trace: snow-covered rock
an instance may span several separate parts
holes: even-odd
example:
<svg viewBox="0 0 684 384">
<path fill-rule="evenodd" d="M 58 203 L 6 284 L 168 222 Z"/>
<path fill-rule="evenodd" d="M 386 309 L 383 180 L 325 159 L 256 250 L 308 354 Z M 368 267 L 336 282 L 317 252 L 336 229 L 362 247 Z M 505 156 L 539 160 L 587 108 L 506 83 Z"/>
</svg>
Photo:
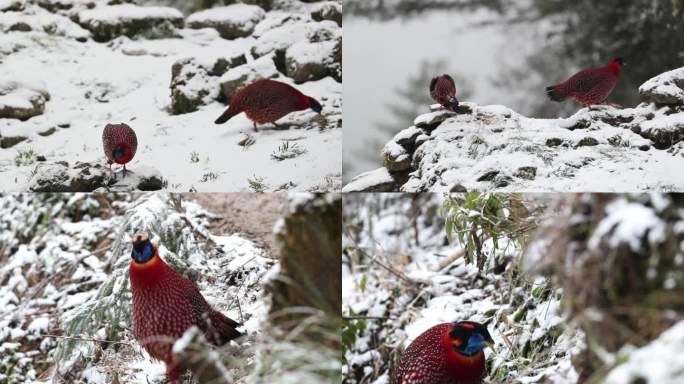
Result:
<svg viewBox="0 0 684 384">
<path fill-rule="evenodd" d="M 265 16 L 265 12 L 261 7 L 257 6 L 238 3 L 223 7 L 211 8 L 194 13 L 187 18 L 186 23 L 189 28 L 199 29 L 200 28 L 213 28 L 217 30 L 224 39 L 234 39 L 244 37 L 251 35 L 255 27 Z"/>
<path fill-rule="evenodd" d="M 342 79 L 342 40 L 341 37 L 335 40 L 312 42 L 305 41 L 297 43 L 287 48 L 285 55 L 286 75 L 294 79 L 296 83 L 301 83 L 320 79 L 327 76 L 331 76 L 341 83 Z"/>
<path fill-rule="evenodd" d="M 77 162 L 72 166 L 65 162 L 43 162 L 36 165 L 33 176 L 29 183 L 29 189 L 34 192 L 82 192 L 105 191 L 116 191 L 120 192 L 137 190 L 142 191 L 155 191 L 164 188 L 166 183 L 158 171 L 148 167 L 139 167 L 133 170 L 128 170 L 125 176 L 116 174 L 103 165 L 84 162 Z"/>
<path fill-rule="evenodd" d="M 332 1 L 327 1 L 318 4 L 311 14 L 312 18 L 317 21 L 328 20 L 336 22 L 340 26 L 342 26 L 342 6 L 340 3 Z"/>
<path fill-rule="evenodd" d="M 385 167 L 381 167 L 381 168 L 361 174 L 353 178 L 350 183 L 349 183 L 343 187 L 342 192 L 346 193 L 355 192 L 389 192 L 397 189 L 397 181 Z"/>
<path fill-rule="evenodd" d="M 666 72 L 649 80 L 639 88 L 640 95 L 643 101 L 659 104 L 684 106 L 684 67 Z"/>
<path fill-rule="evenodd" d="M 331 21 L 325 20 L 321 22 L 315 22 L 286 24 L 269 30 L 260 35 L 251 51 L 253 57 L 260 57 L 279 50 L 284 50 L 296 43 L 307 41 L 311 42 L 332 40 L 342 35 L 341 28 L 337 24 Z"/>
<path fill-rule="evenodd" d="M 684 346 L 684 321 L 680 321 L 668 330 L 662 333 L 660 337 L 643 347 L 638 349 L 627 350 L 622 359 L 624 362 L 609 372 L 604 382 L 606 384 L 640 383 L 645 384 L 678 384 L 684 382 L 684 355 L 681 350 Z"/>
<path fill-rule="evenodd" d="M 684 190 L 684 175 L 680 171 L 684 161 L 684 113 L 679 106 L 666 106 L 661 98 L 653 103 L 643 103 L 633 108 L 618 109 L 610 106 L 599 106 L 592 109 L 583 108 L 570 118 L 550 119 L 536 119 L 523 116 L 504 106 L 481 106 L 464 101 L 456 113 L 439 109 L 418 116 L 411 127 L 402 131 L 385 145 L 381 153 L 385 167 L 395 179 L 406 180 L 395 189 L 407 192 L 473 190 L 555 191 L 587 191 Z M 671 71 L 646 83 L 642 88 L 663 94 L 674 95 L 679 71 Z M 372 189 L 374 183 L 365 183 Z"/>
<path fill-rule="evenodd" d="M 50 95 L 44 85 L 39 82 L 32 81 L 0 80 L 0 118 L 20 119 L 23 120 L 42 114 L 45 108 L 45 103 L 50 99 Z"/>
<path fill-rule="evenodd" d="M 29 32 L 33 31 L 40 32 L 44 32 L 50 35 L 69 37 L 81 42 L 86 41 L 90 36 L 90 32 L 84 29 L 67 17 L 51 13 L 39 7 L 34 6 L 19 12 L 6 12 L 0 13 L 0 31 L 5 32 Z"/>
<path fill-rule="evenodd" d="M 171 96 L 171 110 L 173 114 L 180 114 L 192 112 L 197 110 L 199 106 L 208 104 L 218 98 L 221 89 L 219 79 L 220 75 L 221 76 L 231 68 L 244 64 L 246 60 L 244 55 L 241 54 L 231 58 L 218 57 L 211 60 L 200 61 L 196 58 L 186 58 L 178 60 L 172 65 Z"/>
<path fill-rule="evenodd" d="M 0 12 L 15 11 L 20 11 L 24 8 L 25 2 L 24 0 L 0 0 Z"/>
<path fill-rule="evenodd" d="M 273 59 L 274 55 L 267 55 L 259 58 L 246 64 L 233 68 L 225 73 L 219 80 L 222 93 L 226 100 L 230 100 L 235 93 L 242 87 L 260 79 L 269 79 L 276 78 L 280 76 Z"/>
<path fill-rule="evenodd" d="M 78 21 L 80 25 L 91 31 L 94 40 L 101 42 L 108 41 L 118 36 L 156 38 L 174 37 L 176 28 L 183 28 L 184 20 L 182 13 L 174 8 L 164 7 L 145 7 L 132 4 L 120 4 L 100 7 L 78 13 Z"/>
</svg>

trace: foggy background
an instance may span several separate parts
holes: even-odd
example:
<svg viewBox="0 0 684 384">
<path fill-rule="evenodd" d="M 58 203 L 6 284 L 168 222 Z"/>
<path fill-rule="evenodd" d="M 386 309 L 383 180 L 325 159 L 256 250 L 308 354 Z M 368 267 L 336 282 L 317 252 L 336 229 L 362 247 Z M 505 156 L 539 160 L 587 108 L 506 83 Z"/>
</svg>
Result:
<svg viewBox="0 0 684 384">
<path fill-rule="evenodd" d="M 580 69 L 605 65 L 614 57 L 623 57 L 627 63 L 617 87 L 607 101 L 631 107 L 638 103 L 638 86 L 651 77 L 684 64 L 684 0 L 512 0 L 344 0 L 344 177 L 346 182 L 358 174 L 381 166 L 380 150 L 392 136 L 411 125 L 416 115 L 427 112 L 430 101 L 428 88 L 430 77 L 447 72 L 456 80 L 459 100 L 487 104 L 503 104 L 527 116 L 548 118 L 569 116 L 581 107 L 570 101 L 560 104 L 547 101 L 544 88 L 564 80 Z"/>
</svg>

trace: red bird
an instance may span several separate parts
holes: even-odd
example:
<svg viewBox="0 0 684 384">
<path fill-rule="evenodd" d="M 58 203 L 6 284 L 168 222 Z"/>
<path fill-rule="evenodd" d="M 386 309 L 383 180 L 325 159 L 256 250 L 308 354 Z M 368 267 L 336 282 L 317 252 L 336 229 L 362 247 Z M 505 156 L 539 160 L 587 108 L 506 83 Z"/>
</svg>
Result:
<svg viewBox="0 0 684 384">
<path fill-rule="evenodd" d="M 124 171 L 124 176 L 126 171 L 126 164 L 132 160 L 137 150 L 137 137 L 133 129 L 125 123 L 119 124 L 107 124 L 104 129 L 102 137 L 104 151 L 107 158 L 107 162 L 110 168 L 113 163 L 122 164 Z"/>
<path fill-rule="evenodd" d="M 454 80 L 449 75 L 446 74 L 439 76 L 432 79 L 430 85 L 430 95 L 435 101 L 447 109 L 455 112 L 459 104 L 458 100 L 456 98 L 456 88 Z"/>
<path fill-rule="evenodd" d="M 253 121 L 255 132 L 257 128 L 257 124 L 274 123 L 281 118 L 292 112 L 304 110 L 311 108 L 314 112 L 321 113 L 322 107 L 318 101 L 311 97 L 307 96 L 288 84 L 268 79 L 264 79 L 255 82 L 239 90 L 231 99 L 229 107 L 214 123 L 221 124 L 244 111 L 248 118 Z"/>
<path fill-rule="evenodd" d="M 242 335 L 236 328 L 240 325 L 213 308 L 208 304 L 196 286 L 186 278 L 167 265 L 160 257 L 156 246 L 151 243 L 147 235 L 137 235 L 133 238 L 132 261 L 129 269 L 133 306 L 133 329 L 135 337 L 152 357 L 166 363 L 168 380 L 172 383 L 180 383 L 179 379 L 185 370 L 180 361 L 175 361 L 172 355 L 173 343 L 182 336 L 187 329 L 194 325 L 201 329 L 208 341 L 217 345 L 223 344 Z"/>
<path fill-rule="evenodd" d="M 580 104 L 587 106 L 603 104 L 617 84 L 620 76 L 623 63 L 623 58 L 615 58 L 606 67 L 593 68 L 584 70 L 574 75 L 564 82 L 556 85 L 547 87 L 546 92 L 549 98 L 553 101 L 560 102 L 569 97 L 573 98 Z"/>
<path fill-rule="evenodd" d="M 480 384 L 485 374 L 485 361 L 484 348 L 493 345 L 493 341 L 487 330 L 485 325 L 468 321 L 463 321 L 455 323 L 445 323 L 434 326 L 416 338 L 403 353 L 392 374 L 390 384 Z"/>
</svg>

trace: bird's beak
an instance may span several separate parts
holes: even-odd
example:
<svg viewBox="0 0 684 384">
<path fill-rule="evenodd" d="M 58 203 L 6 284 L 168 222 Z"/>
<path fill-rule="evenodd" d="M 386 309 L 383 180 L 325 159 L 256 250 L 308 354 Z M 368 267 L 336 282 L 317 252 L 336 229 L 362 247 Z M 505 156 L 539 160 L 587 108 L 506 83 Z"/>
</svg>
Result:
<svg viewBox="0 0 684 384">
<path fill-rule="evenodd" d="M 488 347 L 495 351 L 494 345 L 494 341 L 492 340 L 485 340 L 483 343 Z"/>
</svg>

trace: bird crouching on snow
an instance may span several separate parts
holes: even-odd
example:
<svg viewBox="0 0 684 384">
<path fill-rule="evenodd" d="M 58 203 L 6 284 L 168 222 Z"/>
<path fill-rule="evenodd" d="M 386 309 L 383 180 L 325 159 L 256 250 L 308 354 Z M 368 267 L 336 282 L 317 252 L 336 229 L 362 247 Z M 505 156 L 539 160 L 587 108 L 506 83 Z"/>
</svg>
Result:
<svg viewBox="0 0 684 384">
<path fill-rule="evenodd" d="M 137 137 L 133 129 L 125 123 L 119 124 L 106 124 L 102 135 L 103 147 L 110 170 L 113 163 L 122 164 L 124 176 L 126 172 L 126 164 L 132 160 L 137 150 Z"/>
<path fill-rule="evenodd" d="M 175 361 L 172 352 L 173 344 L 192 326 L 199 328 L 210 343 L 217 345 L 223 344 L 242 335 L 236 328 L 240 325 L 210 306 L 200 292 L 196 285 L 166 264 L 159 255 L 157 246 L 151 242 L 147 235 L 138 234 L 132 238 L 133 248 L 131 254 L 132 259 L 129 270 L 129 275 L 131 283 L 132 301 L 133 332 L 136 339 L 152 357 L 166 363 L 168 381 L 172 383 L 180 383 L 180 377 L 186 369 L 181 362 Z"/>
<path fill-rule="evenodd" d="M 463 321 L 454 323 L 445 323 L 434 326 L 417 337 L 402 354 L 391 376 L 390 384 L 480 384 L 485 374 L 485 355 L 483 350 L 488 346 L 492 347 L 493 341 L 484 324 L 468 321 Z"/>
<path fill-rule="evenodd" d="M 257 124 L 273 123 L 277 127 L 276 121 L 292 112 L 311 109 L 318 113 L 322 112 L 322 105 L 315 99 L 305 95 L 290 85 L 269 79 L 263 79 L 241 88 L 230 100 L 229 108 L 216 120 L 214 124 L 222 124 L 242 112 L 253 122 L 255 131 L 257 130 Z"/>
<path fill-rule="evenodd" d="M 433 78 L 430 83 L 430 94 L 433 100 L 434 100 L 448 110 L 456 112 L 459 105 L 459 103 L 456 97 L 456 88 L 454 80 L 448 74 L 443 74 L 443 75 Z"/>
<path fill-rule="evenodd" d="M 552 101 L 561 102 L 570 97 L 582 105 L 589 106 L 603 104 L 617 84 L 620 77 L 623 64 L 623 58 L 614 58 L 607 66 L 603 67 L 586 69 L 577 73 L 564 82 L 546 88 L 546 94 Z"/>
</svg>

